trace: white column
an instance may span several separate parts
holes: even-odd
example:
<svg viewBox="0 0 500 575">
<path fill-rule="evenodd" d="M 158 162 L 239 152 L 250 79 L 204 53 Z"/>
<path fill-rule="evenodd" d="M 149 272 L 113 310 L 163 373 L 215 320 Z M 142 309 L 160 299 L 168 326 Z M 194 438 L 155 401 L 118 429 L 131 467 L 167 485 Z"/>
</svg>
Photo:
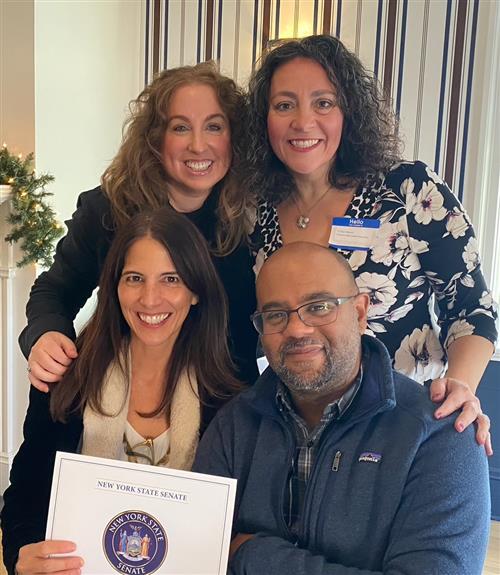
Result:
<svg viewBox="0 0 500 575">
<path fill-rule="evenodd" d="M 9 231 L 9 226 L 6 221 L 10 208 L 10 201 L 0 204 L 0 362 L 0 490 L 2 494 L 8 484 L 8 475 L 9 467 L 22 439 L 22 424 L 26 411 L 29 386 L 26 369 L 26 361 L 20 351 L 16 338 L 26 323 L 24 310 L 30 287 L 34 280 L 35 274 L 34 265 L 20 269 L 16 267 L 16 262 L 21 256 L 19 248 L 4 241 L 4 237 Z"/>
<path fill-rule="evenodd" d="M 108 0 L 104 2 L 77 2 L 0 0 L 0 146 L 5 142 L 12 154 L 35 152 L 37 172 L 54 174 L 55 180 L 47 189 L 55 195 L 49 200 L 61 219 L 67 219 L 74 209 L 78 193 L 97 185 L 103 171 L 118 150 L 128 102 L 138 94 L 143 86 L 145 7 L 143 0 Z M 10 204 L 5 203 L 0 207 L 0 496 L 8 481 L 8 466 L 20 443 L 29 385 L 26 375 L 26 363 L 18 348 L 17 338 L 25 323 L 24 309 L 35 274 L 35 268 L 16 269 L 15 262 L 21 258 L 17 246 L 11 247 L 3 241 L 8 228 L 5 222 Z"/>
<path fill-rule="evenodd" d="M 30 288 L 35 276 L 35 266 L 21 269 L 16 268 L 16 263 L 20 258 L 19 246 L 7 244 L 4 240 L 10 229 L 6 221 L 10 208 L 10 201 L 0 204 L 0 496 L 7 486 L 9 466 L 22 440 L 22 426 L 26 410 L 29 387 L 26 371 L 26 362 L 19 349 L 17 338 L 25 323 L 25 308 Z M 0 0 L 0 147 L 5 141 L 11 153 L 28 153 L 34 151 L 35 141 L 34 41 L 34 2 L 30 0 L 19 2 L 8 0 Z"/>
</svg>

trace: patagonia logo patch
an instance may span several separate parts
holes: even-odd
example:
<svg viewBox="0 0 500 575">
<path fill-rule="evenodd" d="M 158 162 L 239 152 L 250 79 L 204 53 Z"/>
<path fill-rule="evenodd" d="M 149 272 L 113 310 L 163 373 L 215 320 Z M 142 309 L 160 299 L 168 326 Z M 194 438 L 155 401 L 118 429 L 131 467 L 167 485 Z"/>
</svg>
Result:
<svg viewBox="0 0 500 575">
<path fill-rule="evenodd" d="M 382 459 L 382 454 L 374 452 L 364 452 L 358 457 L 358 462 L 362 462 L 379 463 Z"/>
</svg>

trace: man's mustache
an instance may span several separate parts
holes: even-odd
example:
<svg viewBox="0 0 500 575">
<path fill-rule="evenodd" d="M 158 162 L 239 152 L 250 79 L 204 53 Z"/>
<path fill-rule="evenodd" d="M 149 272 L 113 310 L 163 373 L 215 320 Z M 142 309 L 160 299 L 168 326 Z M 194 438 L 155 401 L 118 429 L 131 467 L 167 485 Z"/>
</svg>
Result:
<svg viewBox="0 0 500 575">
<path fill-rule="evenodd" d="M 287 353 L 292 352 L 298 349 L 306 347 L 310 345 L 323 345 L 322 341 L 310 337 L 300 338 L 301 339 L 294 338 L 290 338 L 282 345 L 280 349 L 280 353 L 282 356 Z"/>
</svg>

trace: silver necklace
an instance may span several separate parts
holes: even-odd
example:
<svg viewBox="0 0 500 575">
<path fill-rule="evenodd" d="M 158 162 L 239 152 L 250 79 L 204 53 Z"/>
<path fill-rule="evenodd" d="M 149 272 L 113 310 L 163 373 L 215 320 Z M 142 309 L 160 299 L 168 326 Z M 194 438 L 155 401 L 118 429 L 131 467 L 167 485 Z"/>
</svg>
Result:
<svg viewBox="0 0 500 575">
<path fill-rule="evenodd" d="M 296 197 L 294 193 L 292 196 L 292 199 L 297 209 L 298 215 L 296 220 L 296 224 L 297 228 L 302 229 L 306 229 L 310 222 L 310 214 L 314 208 L 318 205 L 331 189 L 330 186 L 310 207 L 305 210 L 301 210 Z"/>
</svg>

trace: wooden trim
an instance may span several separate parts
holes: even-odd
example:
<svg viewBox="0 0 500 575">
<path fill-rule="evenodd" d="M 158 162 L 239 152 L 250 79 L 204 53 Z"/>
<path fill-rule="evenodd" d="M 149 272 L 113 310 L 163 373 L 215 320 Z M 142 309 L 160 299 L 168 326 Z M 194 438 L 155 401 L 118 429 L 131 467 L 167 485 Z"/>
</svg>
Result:
<svg viewBox="0 0 500 575">
<path fill-rule="evenodd" d="M 255 69 L 257 57 L 257 42 L 258 22 L 259 0 L 254 0 L 254 10 L 253 33 L 252 57 L 252 73 Z"/>
<path fill-rule="evenodd" d="M 222 35 L 223 12 L 223 0 L 219 0 L 218 23 L 217 47 L 217 61 L 220 62 L 221 57 Z"/>
<path fill-rule="evenodd" d="M 214 0 L 206 0 L 206 18 L 205 41 L 205 60 L 209 60 L 213 58 L 213 38 L 214 16 Z"/>
<path fill-rule="evenodd" d="M 443 50 L 443 54 L 441 70 L 441 81 L 438 116 L 438 122 L 436 134 L 436 146 L 434 164 L 434 170 L 438 173 L 442 173 L 440 164 L 441 160 L 441 156 L 443 132 L 444 116 L 445 96 L 447 84 L 448 53 L 450 40 L 451 16 L 452 3 L 448 1 L 446 13 L 445 28 Z"/>
<path fill-rule="evenodd" d="M 341 34 L 341 30 L 342 8 L 342 0 L 337 0 L 337 8 L 336 19 L 335 36 L 340 39 Z M 358 4 L 359 6 L 359 2 L 358 0 Z"/>
<path fill-rule="evenodd" d="M 164 17 L 164 42 L 163 51 L 164 49 L 163 56 L 163 69 L 168 69 L 168 42 L 169 20 L 169 0 L 165 0 Z"/>
<path fill-rule="evenodd" d="M 262 52 L 266 51 L 268 46 L 270 30 L 271 20 L 271 0 L 264 0 L 263 7 L 262 30 L 262 39 L 261 44 Z"/>
<path fill-rule="evenodd" d="M 459 173 L 460 177 L 458 189 L 458 199 L 462 202 L 464 193 L 465 177 L 467 162 L 469 127 L 470 113 L 472 100 L 473 80 L 477 31 L 479 7 L 479 0 L 474 0 L 474 5 L 472 21 L 472 26 L 468 69 L 467 88 L 462 139 L 462 146 Z"/>
<path fill-rule="evenodd" d="M 196 58 L 196 62 L 200 64 L 202 57 L 202 30 L 203 24 L 202 20 L 203 8 L 203 0 L 198 0 L 197 21 L 197 29 Z"/>
<path fill-rule="evenodd" d="M 332 8 L 332 0 L 324 0 L 323 20 L 322 25 L 322 34 L 331 34 Z"/>
<path fill-rule="evenodd" d="M 145 48 L 144 52 L 145 56 L 144 67 L 144 85 L 146 86 L 149 82 L 149 68 L 150 46 L 150 40 L 149 36 L 150 32 L 150 0 L 146 0 L 146 14 L 145 37 Z"/>
<path fill-rule="evenodd" d="M 275 24 L 274 28 L 275 30 L 274 35 L 274 39 L 279 39 L 280 35 L 279 29 L 280 27 L 280 18 L 281 0 L 275 0 Z"/>
<path fill-rule="evenodd" d="M 399 118 L 400 115 L 403 82 L 405 49 L 407 24 L 408 4 L 408 0 L 403 0 L 402 5 L 401 29 L 400 38 L 399 61 L 396 103 L 396 113 Z"/>
<path fill-rule="evenodd" d="M 426 70 L 429 21 L 430 4 L 430 0 L 424 0 L 424 10 L 422 30 L 422 35 L 420 53 L 420 60 L 418 80 L 418 86 L 417 107 L 415 119 L 415 134 L 413 150 L 413 158 L 418 158 L 421 134 L 422 122 L 422 111 L 424 95 L 425 74 Z"/>
<path fill-rule="evenodd" d="M 153 76 L 159 72 L 160 39 L 160 28 L 161 6 L 161 0 L 153 0 L 153 52 L 152 56 Z"/>
<path fill-rule="evenodd" d="M 382 20 L 383 4 L 383 0 L 378 0 L 377 18 L 376 37 L 376 42 L 374 60 L 374 74 L 378 79 L 379 64 L 380 56 L 381 34 Z"/>
<path fill-rule="evenodd" d="M 458 0 L 457 15 L 457 19 L 455 31 L 455 42 L 452 73 L 452 81 L 450 95 L 450 101 L 448 131 L 444 176 L 446 182 L 453 187 L 455 164 L 455 155 L 457 143 L 457 139 L 459 118 L 459 109 L 461 93 L 462 79 L 462 68 L 464 55 L 465 33 L 467 14 L 467 0 Z"/>
<path fill-rule="evenodd" d="M 390 96 L 392 87 L 392 80 L 394 60 L 397 12 L 397 0 L 389 0 L 387 23 L 386 42 L 384 72 L 383 83 L 384 89 L 387 95 Z"/>
</svg>

